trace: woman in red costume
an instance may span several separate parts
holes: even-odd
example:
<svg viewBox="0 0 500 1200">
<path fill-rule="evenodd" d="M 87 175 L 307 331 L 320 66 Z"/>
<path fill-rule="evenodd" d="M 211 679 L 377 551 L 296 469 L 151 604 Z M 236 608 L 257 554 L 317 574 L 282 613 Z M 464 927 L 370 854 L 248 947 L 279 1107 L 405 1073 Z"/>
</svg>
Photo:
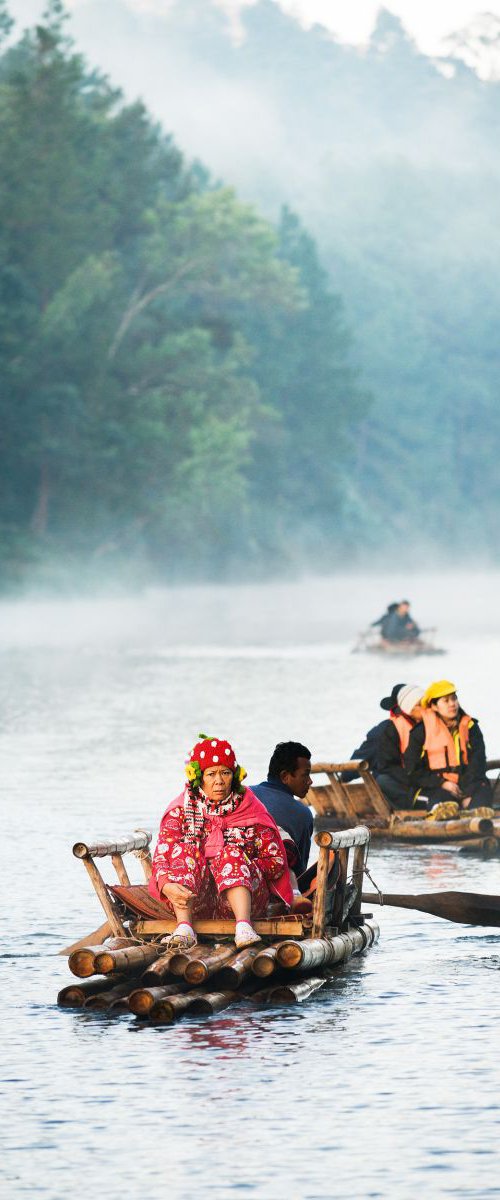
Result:
<svg viewBox="0 0 500 1200">
<path fill-rule="evenodd" d="M 186 764 L 188 781 L 183 793 L 170 803 L 162 818 L 149 889 L 152 895 L 163 902 L 179 923 L 167 942 L 189 947 L 197 942 L 192 922 L 195 917 L 236 919 L 235 942 L 238 949 L 260 941 L 250 918 L 265 915 L 271 892 L 289 906 L 293 900 L 285 850 L 275 821 L 250 789 L 242 784 L 246 773 L 237 763 L 233 749 L 227 741 L 201 735 Z"/>
</svg>

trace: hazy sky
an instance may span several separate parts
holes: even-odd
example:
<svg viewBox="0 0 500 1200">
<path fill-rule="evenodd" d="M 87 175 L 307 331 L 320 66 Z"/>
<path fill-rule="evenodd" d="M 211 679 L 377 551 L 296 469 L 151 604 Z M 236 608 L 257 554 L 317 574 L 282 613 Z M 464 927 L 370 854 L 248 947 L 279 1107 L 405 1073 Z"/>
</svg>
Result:
<svg viewBox="0 0 500 1200">
<path fill-rule="evenodd" d="M 485 11 L 500 17 L 500 0 L 449 0 L 387 0 L 383 5 L 377 0 L 279 0 L 282 8 L 308 25 L 318 22 L 330 28 L 344 40 L 356 42 L 365 41 L 371 32 L 378 9 L 383 6 L 401 17 L 405 26 L 426 53 L 437 53 L 443 38 L 451 32 L 458 30 Z M 8 9 L 22 23 L 29 23 L 44 6 L 44 0 L 9 0 Z M 139 10 L 160 13 L 168 10 L 172 0 L 125 0 L 132 7 Z M 242 7 L 253 4 L 258 0 L 216 0 L 219 6 L 234 14 Z M 86 0 L 66 0 L 67 7 L 75 9 L 84 5 Z M 108 0 L 101 0 L 104 9 Z"/>
<path fill-rule="evenodd" d="M 463 27 L 485 10 L 500 16 L 500 0 L 485 0 L 484 5 L 473 0 L 387 0 L 385 7 L 402 18 L 405 26 L 421 46 L 430 54 L 438 50 L 440 41 L 451 32 Z M 382 5 L 376 0 L 280 0 L 283 9 L 298 16 L 309 24 L 317 21 L 328 26 L 348 41 L 365 41 L 372 30 L 377 11 Z"/>
</svg>

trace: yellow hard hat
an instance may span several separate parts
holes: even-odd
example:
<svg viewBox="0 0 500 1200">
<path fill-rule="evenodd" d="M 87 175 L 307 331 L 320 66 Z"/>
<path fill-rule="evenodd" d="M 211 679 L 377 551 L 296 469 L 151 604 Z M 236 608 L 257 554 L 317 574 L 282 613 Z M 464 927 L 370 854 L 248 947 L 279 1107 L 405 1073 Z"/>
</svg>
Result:
<svg viewBox="0 0 500 1200">
<path fill-rule="evenodd" d="M 429 705 L 432 700 L 436 700 L 456 692 L 456 685 L 452 682 L 448 680 L 441 680 L 431 683 L 424 693 L 420 702 L 421 706 L 425 708 Z"/>
</svg>

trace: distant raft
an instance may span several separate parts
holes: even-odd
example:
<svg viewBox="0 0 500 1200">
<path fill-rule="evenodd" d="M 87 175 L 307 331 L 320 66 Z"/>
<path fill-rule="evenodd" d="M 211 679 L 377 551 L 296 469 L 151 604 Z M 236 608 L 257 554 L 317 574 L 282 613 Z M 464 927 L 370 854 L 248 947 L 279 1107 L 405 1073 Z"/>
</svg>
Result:
<svg viewBox="0 0 500 1200">
<path fill-rule="evenodd" d="M 447 650 L 435 646 L 432 637 L 422 638 L 421 636 L 411 639 L 400 641 L 390 641 L 381 637 L 379 631 L 371 627 L 358 635 L 358 640 L 352 649 L 352 653 L 366 653 L 398 657 L 439 656 L 445 654 Z M 433 635 L 435 631 L 430 629 L 423 631 L 427 634 Z"/>
</svg>

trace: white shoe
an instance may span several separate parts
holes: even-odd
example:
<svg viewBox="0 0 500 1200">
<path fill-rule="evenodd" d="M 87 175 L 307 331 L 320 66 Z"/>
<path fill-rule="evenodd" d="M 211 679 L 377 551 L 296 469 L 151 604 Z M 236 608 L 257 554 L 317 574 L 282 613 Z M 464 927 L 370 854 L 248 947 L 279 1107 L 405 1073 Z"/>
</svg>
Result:
<svg viewBox="0 0 500 1200">
<path fill-rule="evenodd" d="M 164 945 L 169 949 L 184 950 L 189 949 L 197 944 L 197 938 L 193 928 L 186 923 L 181 922 L 173 932 L 173 933 L 162 938 L 160 944 Z"/>
<path fill-rule="evenodd" d="M 237 949 L 241 949 L 246 948 L 258 943 L 262 940 L 259 934 L 253 928 L 249 922 L 242 921 L 236 923 L 235 936 L 235 944 Z"/>
</svg>

